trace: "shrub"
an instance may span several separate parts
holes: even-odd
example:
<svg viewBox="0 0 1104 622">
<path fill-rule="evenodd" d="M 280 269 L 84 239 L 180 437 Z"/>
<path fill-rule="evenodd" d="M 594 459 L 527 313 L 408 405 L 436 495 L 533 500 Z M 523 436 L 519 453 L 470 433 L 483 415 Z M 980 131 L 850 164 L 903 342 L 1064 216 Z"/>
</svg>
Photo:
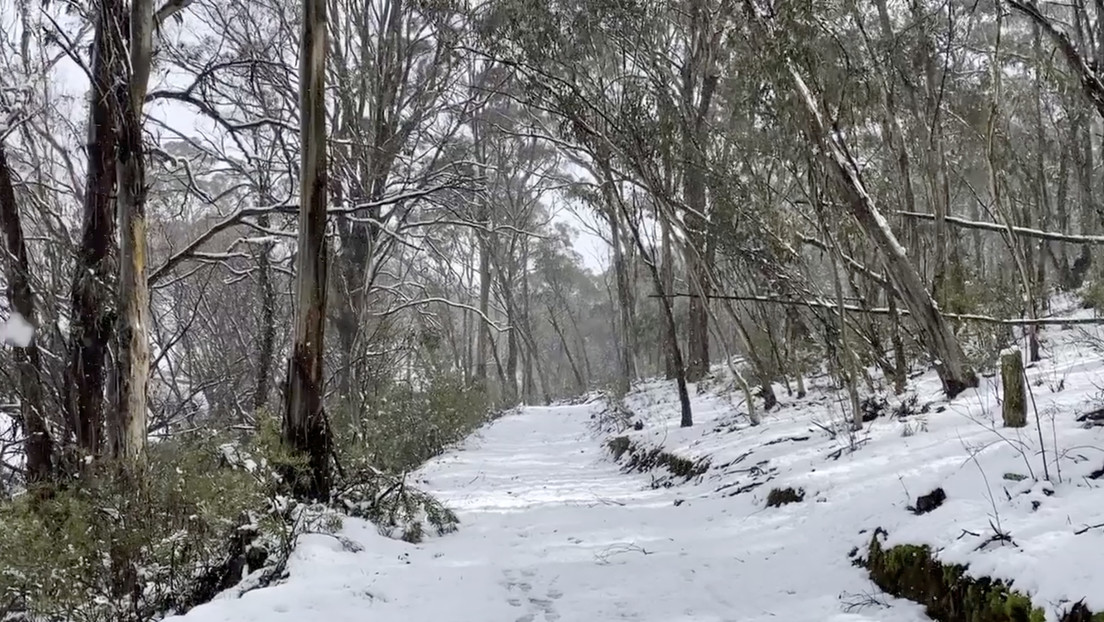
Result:
<svg viewBox="0 0 1104 622">
<path fill-rule="evenodd" d="M 65 486 L 44 494 L 24 494 L 0 506 L 0 616 L 5 610 L 21 612 L 29 619 L 93 622 L 151 620 L 167 612 L 181 612 L 205 601 L 252 573 L 255 583 L 279 575 L 297 531 L 304 528 L 304 512 L 279 496 L 280 479 L 262 453 L 262 434 L 253 445 L 242 445 L 213 435 L 151 444 L 146 465 L 136 474 L 109 462 L 101 462 Z"/>
<path fill-rule="evenodd" d="M 348 408 L 331 413 L 336 445 L 343 459 L 368 464 L 386 473 L 396 474 L 406 472 L 439 455 L 450 445 L 461 440 L 490 419 L 489 404 L 484 391 L 477 387 L 466 386 L 460 379 L 452 375 L 438 375 L 430 378 L 421 389 L 396 384 L 384 391 L 362 409 L 352 413 Z"/>
<path fill-rule="evenodd" d="M 403 540 L 414 543 L 422 542 L 427 524 L 440 536 L 455 531 L 460 521 L 454 513 L 430 495 L 407 485 L 405 478 L 389 475 L 363 463 L 341 480 L 341 488 L 335 495 L 338 506 L 350 515 L 368 520 L 376 525 L 381 533 L 389 537 L 399 536 Z"/>
</svg>

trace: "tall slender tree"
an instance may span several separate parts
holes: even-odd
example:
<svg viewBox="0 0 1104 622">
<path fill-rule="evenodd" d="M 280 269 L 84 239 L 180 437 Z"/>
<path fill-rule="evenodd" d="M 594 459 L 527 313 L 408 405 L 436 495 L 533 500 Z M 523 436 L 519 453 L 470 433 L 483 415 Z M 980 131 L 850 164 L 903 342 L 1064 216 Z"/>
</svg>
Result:
<svg viewBox="0 0 1104 622">
<path fill-rule="evenodd" d="M 292 347 L 289 363 L 283 431 L 286 444 L 309 457 L 310 478 L 298 478 L 294 483 L 297 495 L 322 500 L 329 499 L 331 484 L 331 439 L 323 408 L 323 365 L 328 257 L 326 230 L 327 220 L 327 157 L 325 71 L 327 40 L 326 0 L 304 0 L 301 32 L 299 77 L 300 97 L 300 198 L 295 290 L 295 316 Z"/>
</svg>

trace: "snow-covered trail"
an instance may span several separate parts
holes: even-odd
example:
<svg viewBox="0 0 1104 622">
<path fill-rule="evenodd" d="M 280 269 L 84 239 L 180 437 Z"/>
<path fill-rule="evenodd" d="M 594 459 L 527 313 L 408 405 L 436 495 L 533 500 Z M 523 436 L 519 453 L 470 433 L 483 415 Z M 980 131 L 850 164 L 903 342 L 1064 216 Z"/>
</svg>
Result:
<svg viewBox="0 0 1104 622">
<path fill-rule="evenodd" d="M 186 616 L 191 622 L 305 620 L 332 622 L 591 622 L 609 620 L 724 622 L 786 621 L 838 622 L 927 620 L 914 605 L 897 601 L 892 606 L 845 613 L 840 594 L 872 592 L 873 586 L 846 559 L 846 544 L 823 545 L 845 532 L 858 539 L 853 525 L 839 525 L 839 533 L 823 533 L 823 524 L 810 525 L 790 506 L 766 511 L 735 499 L 692 497 L 677 505 L 680 489 L 649 489 L 647 476 L 622 475 L 587 428 L 595 405 L 529 408 L 499 420 L 468 441 L 464 448 L 430 462 L 417 475 L 423 486 L 456 510 L 462 521 L 460 532 L 415 546 L 383 538 L 367 523 L 348 519 L 341 534 L 364 548 L 353 553 L 335 537 L 305 535 L 290 564 L 291 579 L 285 584 L 202 606 Z"/>
</svg>

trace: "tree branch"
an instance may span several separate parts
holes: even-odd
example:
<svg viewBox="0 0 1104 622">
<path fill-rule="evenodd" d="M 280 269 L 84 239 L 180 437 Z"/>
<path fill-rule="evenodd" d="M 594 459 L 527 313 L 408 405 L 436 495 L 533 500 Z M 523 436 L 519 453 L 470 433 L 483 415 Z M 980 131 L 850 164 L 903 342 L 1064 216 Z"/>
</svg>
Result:
<svg viewBox="0 0 1104 622">
<path fill-rule="evenodd" d="M 1104 324 L 1104 317 L 1076 318 L 1058 318 L 1054 317 L 1027 319 L 1006 319 L 974 314 L 961 314 L 943 313 L 943 317 L 964 321 L 971 321 L 988 324 L 1012 326 L 1045 325 L 1087 325 Z M 712 299 L 767 303 L 792 306 L 838 310 L 840 305 L 833 302 L 814 300 L 796 300 L 763 296 L 711 295 L 706 297 Z M 878 315 L 891 315 L 891 309 L 883 307 L 874 308 L 845 305 L 845 311 Z M 668 295 L 650 294 L 649 298 L 696 298 L 698 294 L 684 293 L 677 293 Z M 895 312 L 901 315 L 910 315 L 907 310 L 899 309 Z"/>
<path fill-rule="evenodd" d="M 1099 236 L 1068 234 L 1057 233 L 1022 227 L 1012 226 L 1011 229 L 1014 234 L 1025 237 L 1053 241 L 1080 244 L 1104 245 L 1104 236 Z M 1009 227 L 1000 224 L 977 221 L 972 221 L 957 217 L 947 216 L 944 221 L 959 227 L 1004 233 L 1008 233 Z M 903 217 L 931 221 L 936 217 L 932 213 L 896 212 Z"/>
</svg>

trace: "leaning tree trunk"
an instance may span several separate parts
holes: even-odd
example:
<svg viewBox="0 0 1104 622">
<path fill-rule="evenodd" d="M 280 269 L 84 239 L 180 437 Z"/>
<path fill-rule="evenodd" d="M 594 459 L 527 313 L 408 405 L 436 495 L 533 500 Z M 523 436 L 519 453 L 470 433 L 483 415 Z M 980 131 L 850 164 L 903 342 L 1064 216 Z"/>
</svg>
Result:
<svg viewBox="0 0 1104 622">
<path fill-rule="evenodd" d="M 325 500 L 330 496 L 331 480 L 330 463 L 331 443 L 323 409 L 323 356 L 328 255 L 326 234 L 327 146 L 325 119 L 325 90 L 326 8 L 325 0 L 305 0 L 303 8 L 300 57 L 300 198 L 295 310 L 292 351 L 289 366 L 283 432 L 285 442 L 295 450 L 304 453 L 309 460 L 310 478 L 295 478 L 295 494 L 301 497 Z"/>
<path fill-rule="evenodd" d="M 652 278 L 653 284 L 663 304 L 662 310 L 668 331 L 673 334 L 676 326 L 671 301 L 670 292 L 665 290 L 660 272 L 656 265 L 655 259 L 644 244 L 637 226 L 632 223 L 624 204 L 619 201 L 618 205 L 642 259 Z M 676 371 L 676 381 L 680 405 L 680 427 L 689 427 L 693 426 L 692 406 L 690 400 L 686 370 L 681 349 L 677 341 L 672 343 L 670 352 Z"/>
<path fill-rule="evenodd" d="M 47 426 L 43 408 L 40 353 L 33 334 L 29 343 L 16 345 L 14 351 L 20 396 L 20 415 L 25 436 L 26 479 L 29 483 L 46 480 L 52 476 L 53 443 Z M 16 203 L 13 183 L 3 144 L 0 142 L 0 229 L 3 235 L 6 264 L 5 274 L 8 284 L 8 294 L 11 312 L 18 313 L 32 328 L 37 326 L 34 297 L 31 287 L 28 255 L 22 225 Z"/>
<path fill-rule="evenodd" d="M 795 92 L 809 115 L 811 133 L 843 191 L 849 210 L 864 232 L 874 243 L 882 255 L 887 274 L 918 327 L 922 341 L 933 361 L 945 393 L 951 398 L 968 388 L 977 386 L 978 380 L 953 332 L 929 294 L 920 276 L 909 261 L 904 249 L 897 240 L 887 222 L 877 209 L 861 178 L 858 167 L 850 156 L 838 135 L 829 131 L 822 117 L 817 102 L 793 64 L 788 62 Z"/>
<path fill-rule="evenodd" d="M 579 395 L 584 395 L 587 391 L 587 382 L 574 357 L 563 330 L 556 319 L 554 310 L 552 304 L 546 304 L 549 321 L 560 342 L 576 383 L 576 388 Z"/>
</svg>

